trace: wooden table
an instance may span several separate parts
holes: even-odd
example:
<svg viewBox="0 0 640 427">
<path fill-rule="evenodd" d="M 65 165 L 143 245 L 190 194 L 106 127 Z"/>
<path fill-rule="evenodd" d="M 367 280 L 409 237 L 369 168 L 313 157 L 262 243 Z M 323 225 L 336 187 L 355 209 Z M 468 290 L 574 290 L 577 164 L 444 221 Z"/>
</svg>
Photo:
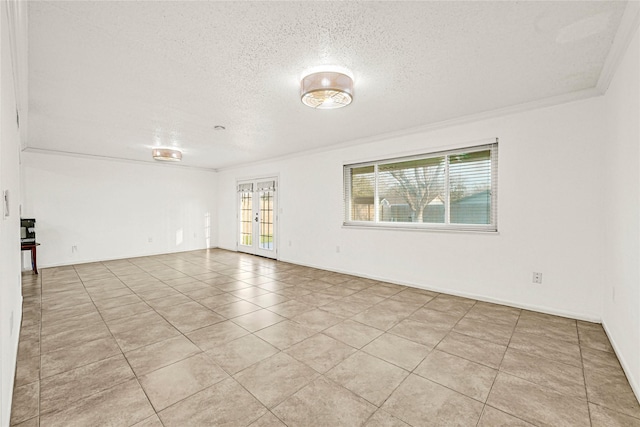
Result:
<svg viewBox="0 0 640 427">
<path fill-rule="evenodd" d="M 35 274 L 38 274 L 37 267 L 36 247 L 40 245 L 40 243 L 22 243 L 21 246 L 21 250 L 24 251 L 29 250 L 31 253 L 31 258 L 32 268 Z"/>
</svg>

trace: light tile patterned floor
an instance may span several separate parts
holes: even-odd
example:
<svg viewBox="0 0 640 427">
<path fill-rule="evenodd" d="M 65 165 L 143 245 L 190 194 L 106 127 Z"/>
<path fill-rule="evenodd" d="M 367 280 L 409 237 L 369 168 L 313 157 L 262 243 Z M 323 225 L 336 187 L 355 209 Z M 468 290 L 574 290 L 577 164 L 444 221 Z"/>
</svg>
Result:
<svg viewBox="0 0 640 427">
<path fill-rule="evenodd" d="M 219 250 L 199 251 L 45 269 L 37 276 L 27 274 L 23 277 L 24 307 L 11 423 L 22 426 L 284 426 L 532 426 L 640 426 L 640 408 L 600 325 L 562 318 Z"/>
</svg>

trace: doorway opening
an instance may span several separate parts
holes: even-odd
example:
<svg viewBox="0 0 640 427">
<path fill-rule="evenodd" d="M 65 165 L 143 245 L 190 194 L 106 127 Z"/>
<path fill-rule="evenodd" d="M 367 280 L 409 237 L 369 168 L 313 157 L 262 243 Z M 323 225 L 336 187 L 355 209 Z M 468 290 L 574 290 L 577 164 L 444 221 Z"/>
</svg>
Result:
<svg viewBox="0 0 640 427">
<path fill-rule="evenodd" d="M 237 183 L 238 201 L 238 242 L 237 247 L 238 251 L 274 259 L 277 259 L 277 177 L 242 181 Z"/>
</svg>

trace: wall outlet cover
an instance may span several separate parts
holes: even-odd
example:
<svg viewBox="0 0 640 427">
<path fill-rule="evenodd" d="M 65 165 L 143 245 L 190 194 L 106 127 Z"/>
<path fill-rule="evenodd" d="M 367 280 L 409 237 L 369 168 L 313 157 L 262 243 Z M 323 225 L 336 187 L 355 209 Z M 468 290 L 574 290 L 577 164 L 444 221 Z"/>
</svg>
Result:
<svg viewBox="0 0 640 427">
<path fill-rule="evenodd" d="M 542 282 L 542 273 L 538 272 L 533 272 L 532 278 L 532 282 L 537 284 L 541 284 Z"/>
</svg>

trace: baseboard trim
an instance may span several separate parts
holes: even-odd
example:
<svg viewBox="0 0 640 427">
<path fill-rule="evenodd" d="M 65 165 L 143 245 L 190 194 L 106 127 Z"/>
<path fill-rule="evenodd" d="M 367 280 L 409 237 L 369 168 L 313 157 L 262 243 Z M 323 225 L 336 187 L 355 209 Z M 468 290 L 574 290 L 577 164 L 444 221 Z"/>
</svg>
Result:
<svg viewBox="0 0 640 427">
<path fill-rule="evenodd" d="M 304 263 L 280 257 L 277 261 L 344 274 L 375 280 L 393 283 L 414 288 L 474 299 L 480 301 L 498 304 L 563 317 L 597 323 L 602 323 L 603 328 L 623 369 L 636 398 L 640 401 L 640 386 L 634 377 L 630 375 L 630 371 L 628 363 L 621 353 L 617 344 L 605 322 L 599 316 L 556 309 L 543 306 L 528 304 L 471 293 L 458 291 L 435 286 L 431 286 L 405 281 L 399 281 L 374 275 L 356 274 L 345 270 L 328 268 L 324 266 Z M 47 265 L 42 268 L 70 265 L 93 262 L 106 262 L 115 260 L 168 254 L 167 252 L 124 257 L 105 260 L 88 260 L 72 264 Z M 216 246 L 207 248 L 170 252 L 169 253 L 179 253 L 210 249 L 220 249 L 232 252 L 240 252 L 235 248 L 230 248 L 222 246 Z M 17 365 L 18 338 L 15 344 L 14 355 L 14 375 L 12 386 L 15 380 L 15 369 Z M 20 325 L 22 320 L 22 297 L 20 299 Z"/>
<path fill-rule="evenodd" d="M 183 253 L 211 249 L 218 249 L 217 245 L 212 247 L 208 247 L 188 249 L 170 252 L 162 251 L 164 252 L 156 252 L 144 254 L 132 255 L 106 259 L 100 258 L 94 258 L 79 260 L 71 262 L 52 263 L 40 265 L 38 265 L 40 271 L 41 270 L 47 268 L 61 267 L 73 265 L 79 265 L 89 263 L 100 262 L 119 261 L 117 260 L 131 259 L 148 257 L 161 255 Z M 31 268 L 22 271 L 24 272 L 31 271 Z"/>
<path fill-rule="evenodd" d="M 606 324 L 606 323 L 603 319 L 602 325 L 608 339 L 611 344 L 614 351 L 621 365 L 632 390 L 635 395 L 636 399 L 640 402 L 640 385 L 637 381 L 633 376 L 630 369 L 627 361 L 620 350 L 618 345 Z"/>
<path fill-rule="evenodd" d="M 17 371 L 17 359 L 19 347 L 20 335 L 21 328 L 22 324 L 22 314 L 23 298 L 20 294 L 19 303 L 19 309 L 17 314 L 14 310 L 14 316 L 19 315 L 20 320 L 17 324 L 17 339 L 14 341 L 12 351 L 10 358 L 12 355 L 13 363 L 13 375 L 9 376 L 10 380 L 10 392 L 7 400 L 8 406 L 8 418 L 6 421 L 8 426 L 10 424 L 11 416 L 13 393 Z M 10 331 L 10 337 L 14 337 L 13 336 L 14 331 Z M 2 424 L 5 420 L 0 420 L 0 424 L 4 425 L 6 424 Z M 15 324 L 13 328 L 16 328 Z"/>
<path fill-rule="evenodd" d="M 285 262 L 307 267 L 321 269 L 328 271 L 376 280 L 394 283 L 405 286 L 462 297 L 474 299 L 485 302 L 509 306 L 567 318 L 585 321 L 595 323 L 602 323 L 602 317 L 592 314 L 578 313 L 564 310 L 560 310 L 543 306 L 528 304 L 515 301 L 489 297 L 484 295 L 457 291 L 447 288 L 435 286 L 426 286 L 423 284 L 406 281 L 400 281 L 385 277 L 371 275 L 359 274 L 349 271 L 329 268 L 325 266 L 304 263 L 284 258 L 276 258 L 277 261 Z M 105 262 L 123 259 L 135 258 L 175 253 L 189 252 L 193 251 L 211 249 L 220 249 L 235 252 L 240 252 L 235 248 L 231 248 L 223 246 L 217 246 L 208 248 L 192 249 L 181 251 L 156 253 L 143 255 L 122 257 L 111 259 L 83 260 L 70 264 L 47 265 L 40 268 L 46 268 L 96 262 Z"/>
<path fill-rule="evenodd" d="M 601 317 L 592 314 L 578 313 L 569 311 L 559 310 L 543 306 L 533 305 L 510 300 L 488 297 L 484 295 L 457 291 L 452 289 L 434 286 L 426 286 L 422 284 L 405 281 L 400 281 L 384 277 L 370 275 L 356 274 L 352 272 L 310 264 L 306 264 L 286 259 L 279 259 L 279 261 L 286 262 L 312 268 L 321 269 L 342 274 L 346 274 L 375 280 L 388 282 L 420 289 L 473 299 L 480 301 L 508 306 L 573 319 L 596 323 L 601 323 Z"/>
<path fill-rule="evenodd" d="M 441 287 L 431 286 L 405 281 L 401 281 L 379 276 L 360 274 L 344 270 L 329 268 L 323 266 L 303 263 L 285 258 L 278 258 L 278 261 L 294 264 L 307 267 L 321 269 L 337 273 L 350 275 L 375 280 L 389 282 L 420 289 L 473 299 L 480 301 L 502 305 L 529 310 L 552 315 L 595 323 L 602 323 L 602 319 L 599 315 L 580 313 L 555 309 L 543 306 L 528 304 L 515 301 L 489 297 L 478 294 L 462 292 Z M 222 246 L 218 248 L 234 252 L 239 252 L 234 248 L 229 248 Z"/>
</svg>

